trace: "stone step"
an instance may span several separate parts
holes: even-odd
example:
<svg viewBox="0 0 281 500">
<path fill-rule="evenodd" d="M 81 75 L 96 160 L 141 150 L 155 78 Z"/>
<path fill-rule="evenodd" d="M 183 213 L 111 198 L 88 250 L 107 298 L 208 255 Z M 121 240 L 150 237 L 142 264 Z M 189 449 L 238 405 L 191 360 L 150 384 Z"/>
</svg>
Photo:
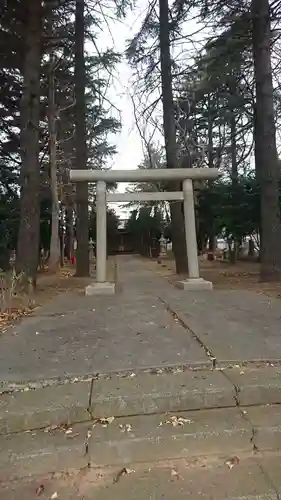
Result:
<svg viewBox="0 0 281 500">
<path fill-rule="evenodd" d="M 97 424 L 91 431 L 91 435 L 89 439 L 89 462 L 92 466 L 99 467 L 111 465 L 125 465 L 134 462 L 152 462 L 164 459 L 187 458 L 204 455 L 231 455 L 242 452 L 251 454 L 253 450 L 252 440 L 252 429 L 250 424 L 235 407 L 234 408 L 220 409 L 193 411 L 174 414 L 163 414 L 128 417 L 123 417 L 116 419 L 106 427 Z"/>
<path fill-rule="evenodd" d="M 11 434 L 0 437 L 0 481 L 7 481 L 13 478 L 26 477 L 31 474 L 36 475 L 59 472 L 69 473 L 78 469 L 111 467 L 130 468 L 132 463 L 153 462 L 179 459 L 190 460 L 202 457 L 222 457 L 227 460 L 235 456 L 252 456 L 267 451 L 280 453 L 281 447 L 281 409 L 279 405 L 249 408 L 245 414 L 236 408 L 228 408 L 163 414 L 116 418 L 75 425 L 71 428 L 57 427 L 28 432 Z"/>
<path fill-rule="evenodd" d="M 189 370 L 181 371 L 176 368 L 169 373 L 161 372 L 157 374 L 146 374 L 136 375 L 132 373 L 128 376 L 119 378 L 113 377 L 106 380 L 102 379 L 94 381 L 91 402 L 91 411 L 94 417 L 101 417 L 105 415 L 123 416 L 162 413 L 172 411 L 183 411 L 221 407 L 231 407 L 236 405 L 235 394 L 235 386 L 225 377 L 223 372 L 215 371 L 193 371 Z"/>
<path fill-rule="evenodd" d="M 131 473 L 120 478 L 117 484 L 100 485 L 95 494 L 95 500 L 121 500 L 125 499 L 144 500 L 150 499 L 172 500 L 185 500 L 189 498 L 193 500 L 198 500 L 203 498 L 207 500 L 221 500 L 225 499 L 232 500 L 276 500 L 280 498 L 281 487 L 280 472 L 280 457 L 274 460 L 265 458 L 259 461 L 252 459 L 242 459 L 237 466 L 230 470 L 224 460 L 219 460 L 212 463 L 199 461 L 193 465 L 185 461 L 180 461 L 156 467 L 133 468 Z M 93 482 L 85 485 L 83 491 L 85 500 L 90 500 L 93 489 Z"/>
<path fill-rule="evenodd" d="M 248 458 L 241 456 L 239 462 L 230 470 L 224 459 L 219 458 L 213 461 L 202 459 L 191 461 L 181 460 L 157 463 L 132 464 L 130 469 L 88 469 L 77 475 L 44 475 L 27 477 L 23 479 L 0 484 L 0 498 L 4 500 L 30 500 L 38 497 L 42 500 L 49 500 L 54 497 L 60 500 L 119 500 L 184 500 L 188 499 L 197 500 L 201 499 L 212 500 L 279 500 L 281 492 L 280 456 L 272 457 L 266 455 L 262 457 Z"/>
<path fill-rule="evenodd" d="M 66 429 L 60 428 L 46 430 L 38 430 L 29 432 L 9 434 L 4 436 L 0 436 L 0 482 L 13 480 L 15 478 L 21 478 L 31 476 L 43 475 L 48 473 L 65 472 L 69 473 L 88 467 L 88 462 L 87 451 L 86 447 L 88 428 L 86 424 L 79 425 L 74 426 L 71 433 L 66 433 Z"/>
<path fill-rule="evenodd" d="M 95 418 L 110 416 L 120 417 L 125 416 L 156 414 L 160 413 L 240 406 L 249 406 L 281 403 L 281 369 L 274 367 L 262 367 L 255 369 L 239 367 L 226 370 L 200 370 L 196 371 L 184 370 L 175 367 L 169 371 L 159 370 L 154 373 L 128 373 L 73 382 L 34 389 L 32 384 L 27 385 L 19 391 L 13 391 L 8 394 L 3 392 L 0 398 L 0 434 L 16 432 L 66 423 L 72 425 L 76 423 L 89 421 Z"/>
<path fill-rule="evenodd" d="M 50 386 L 33 390 L 28 386 L 19 392 L 15 391 L 10 394 L 2 394 L 0 397 L 0 435 L 34 429 L 38 429 L 53 425 L 57 425 L 67 423 L 72 424 L 85 421 L 90 420 L 90 415 L 88 411 L 91 388 L 91 381 L 86 382 L 81 382 Z"/>
</svg>

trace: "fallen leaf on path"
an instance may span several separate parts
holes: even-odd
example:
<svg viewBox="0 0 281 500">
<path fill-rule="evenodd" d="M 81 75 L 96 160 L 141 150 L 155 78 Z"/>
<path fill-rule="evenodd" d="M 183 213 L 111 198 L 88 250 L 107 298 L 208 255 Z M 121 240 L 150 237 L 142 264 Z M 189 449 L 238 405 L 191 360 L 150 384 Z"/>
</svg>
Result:
<svg viewBox="0 0 281 500">
<path fill-rule="evenodd" d="M 172 373 L 182 373 L 184 371 L 183 367 L 179 367 L 175 369 L 172 369 Z"/>
<path fill-rule="evenodd" d="M 182 417 L 172 416 L 171 418 L 164 422 L 167 424 L 171 424 L 173 427 L 182 426 L 186 424 L 190 424 L 194 422 L 190 419 L 189 419 Z M 160 427 L 162 424 L 162 422 L 160 422 Z"/>
<path fill-rule="evenodd" d="M 68 430 L 69 428 L 68 424 L 64 423 L 65 424 L 54 424 L 45 428 L 44 432 L 47 433 L 47 432 L 49 433 L 54 431 L 59 430 L 67 432 L 67 428 Z"/>
<path fill-rule="evenodd" d="M 2 332 L 6 331 L 3 329 L 14 321 L 20 318 L 20 317 L 28 315 L 33 309 L 34 308 L 24 308 L 22 309 L 16 309 L 10 312 L 0 312 L 0 328 L 1 332 Z"/>
<path fill-rule="evenodd" d="M 95 420 L 95 424 L 98 423 L 103 427 L 107 427 L 108 425 L 112 424 L 112 423 L 115 419 L 115 417 L 113 416 L 109 417 L 102 417 L 98 419 Z"/>
<path fill-rule="evenodd" d="M 171 472 L 171 477 L 176 477 L 178 480 L 179 478 L 180 477 L 178 472 L 174 469 L 172 469 Z"/>
<path fill-rule="evenodd" d="M 64 272 L 60 272 L 61 277 L 70 277 L 74 274 L 68 271 L 62 271 Z"/>
<path fill-rule="evenodd" d="M 119 427 L 122 433 L 123 432 L 130 432 L 132 431 L 132 427 L 131 424 L 120 424 Z"/>
<path fill-rule="evenodd" d="M 36 495 L 39 496 L 44 492 L 44 488 L 45 489 L 43 484 L 42 484 L 38 486 L 36 490 Z"/>
<path fill-rule="evenodd" d="M 227 466 L 228 466 L 230 470 L 236 465 L 238 465 L 240 461 L 239 458 L 240 457 L 235 456 L 229 459 L 225 462 Z"/>
<path fill-rule="evenodd" d="M 120 478 L 124 475 L 128 475 L 134 472 L 136 472 L 132 469 L 126 468 L 122 468 L 117 474 L 113 482 L 116 483 L 118 482 Z"/>
</svg>

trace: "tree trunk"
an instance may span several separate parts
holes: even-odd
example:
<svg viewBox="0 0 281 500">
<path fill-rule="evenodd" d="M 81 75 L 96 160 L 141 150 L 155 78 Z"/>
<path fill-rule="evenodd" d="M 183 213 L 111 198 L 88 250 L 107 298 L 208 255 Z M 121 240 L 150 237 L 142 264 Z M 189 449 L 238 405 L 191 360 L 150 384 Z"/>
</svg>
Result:
<svg viewBox="0 0 281 500">
<path fill-rule="evenodd" d="M 73 255 L 74 232 L 73 227 L 73 208 L 72 204 L 68 203 L 66 206 L 66 232 L 65 251 L 66 257 L 69 261 Z"/>
<path fill-rule="evenodd" d="M 9 270 L 10 268 L 10 249 L 5 245 L 5 241 L 2 243 L 1 241 L 0 250 L 0 274 Z"/>
<path fill-rule="evenodd" d="M 238 179 L 237 156 L 237 152 L 236 133 L 237 133 L 236 128 L 236 123 L 235 112 L 232 108 L 230 118 L 230 124 L 231 146 L 231 174 L 232 184 L 234 187 L 237 183 Z"/>
<path fill-rule="evenodd" d="M 48 117 L 49 139 L 50 169 L 51 190 L 52 202 L 51 236 L 50 249 L 50 256 L 48 264 L 49 270 L 55 273 L 58 269 L 60 261 L 60 252 L 59 229 L 59 208 L 57 174 L 57 162 L 56 139 L 56 116 L 55 91 L 55 60 L 53 51 L 51 50 L 49 62 L 49 78 Z"/>
<path fill-rule="evenodd" d="M 85 83 L 86 79 L 85 72 L 84 41 L 85 34 L 84 33 L 85 28 L 84 17 L 84 0 L 76 0 L 75 29 L 75 95 L 76 99 L 75 114 L 75 131 L 76 153 L 76 169 L 85 169 L 87 163 L 86 140 L 85 107 Z M 89 258 L 88 243 L 89 239 L 88 202 L 88 183 L 77 183 L 76 188 L 76 213 L 77 217 L 76 228 L 77 247 L 76 260 L 76 275 L 81 277 L 89 275 Z"/>
<path fill-rule="evenodd" d="M 209 169 L 214 167 L 214 157 L 213 150 L 214 152 L 213 143 L 213 129 L 214 125 L 213 114 L 213 106 L 212 101 L 210 97 L 210 95 L 208 95 L 207 103 L 208 109 L 208 165 Z"/>
<path fill-rule="evenodd" d="M 59 241 L 60 261 L 60 266 L 64 268 L 65 254 L 65 229 L 64 231 L 65 223 L 65 208 L 62 202 L 61 207 L 61 211 L 59 229 Z"/>
<path fill-rule="evenodd" d="M 60 114 L 60 119 L 57 134 L 61 150 L 62 150 L 63 164 L 61 168 L 62 178 L 62 185 L 63 187 L 61 200 L 62 206 L 63 220 L 65 221 L 64 242 L 65 242 L 64 249 L 64 255 L 69 261 L 73 255 L 74 229 L 74 201 L 75 197 L 74 192 L 75 190 L 73 185 L 69 179 L 69 171 L 73 165 L 73 152 L 74 146 L 72 137 L 69 138 L 68 132 L 69 118 L 66 112 L 62 111 Z"/>
<path fill-rule="evenodd" d="M 238 179 L 237 152 L 237 137 L 236 114 L 236 96 L 237 78 L 235 74 L 236 73 L 232 73 L 229 80 L 229 96 L 228 100 L 229 112 L 230 141 L 231 155 L 231 174 L 232 184 L 234 187 L 237 183 Z"/>
<path fill-rule="evenodd" d="M 212 101 L 209 94 L 207 101 L 208 111 L 208 168 L 214 168 L 214 157 L 213 134 L 214 136 L 213 130 L 214 126 L 213 115 L 213 106 Z M 211 252 L 215 252 L 216 250 L 217 242 L 215 230 L 215 224 L 214 218 L 210 224 L 210 228 L 208 236 L 209 238 L 208 250 Z M 213 186 L 213 182 L 211 179 L 208 183 L 209 187 Z"/>
<path fill-rule="evenodd" d="M 40 182 L 39 149 L 39 120 L 40 98 L 40 76 L 41 54 L 42 20 L 42 3 L 34 0 L 25 0 L 23 7 L 26 16 L 25 21 L 24 39 L 25 43 L 25 54 L 23 66 L 23 89 L 20 112 L 21 124 L 21 169 L 20 180 L 21 188 L 20 197 L 21 209 L 17 248 L 16 269 L 18 273 L 23 272 L 26 278 L 31 278 L 35 284 L 38 263 L 40 232 Z"/>
<path fill-rule="evenodd" d="M 159 37 L 160 41 L 161 73 L 163 111 L 163 117 L 165 144 L 167 168 L 177 168 L 178 164 L 177 155 L 177 146 L 173 99 L 170 45 L 169 9 L 168 0 L 159 0 L 160 33 Z M 182 209 L 182 204 L 179 202 L 171 202 L 170 206 L 172 226 L 172 239 L 173 251 L 175 259 L 177 273 L 188 273 L 188 263 L 186 249 L 186 244 L 184 228 L 184 221 Z M 173 190 L 181 189 L 179 183 L 173 183 Z"/>
<path fill-rule="evenodd" d="M 252 258 L 255 256 L 255 248 L 254 241 L 251 239 L 250 238 L 248 245 L 248 255 L 251 259 Z"/>
<path fill-rule="evenodd" d="M 209 236 L 208 250 L 213 253 L 215 253 L 217 249 L 217 239 L 216 235 L 212 232 Z"/>
<path fill-rule="evenodd" d="M 260 277 L 261 281 L 270 281 L 281 280 L 281 238 L 279 192 L 279 170 L 277 156 L 275 122 L 274 115 L 271 58 L 270 50 L 271 34 L 269 0 L 252 0 L 253 49 L 254 65 L 256 85 L 256 118 L 255 131 L 256 151 L 260 154 L 256 159 L 257 178 L 260 184 L 261 206 L 261 248 Z"/>
<path fill-rule="evenodd" d="M 234 214 L 237 201 L 236 193 L 237 191 L 238 178 L 237 155 L 237 137 L 236 116 L 234 104 L 235 97 L 236 81 L 235 77 L 232 75 L 230 85 L 230 95 L 229 100 L 230 116 L 229 120 L 230 134 L 231 163 L 231 171 L 232 191 L 231 195 L 232 201 L 232 210 Z M 233 253 L 231 262 L 236 265 L 238 257 L 238 253 L 239 244 L 237 234 L 233 234 Z"/>
</svg>

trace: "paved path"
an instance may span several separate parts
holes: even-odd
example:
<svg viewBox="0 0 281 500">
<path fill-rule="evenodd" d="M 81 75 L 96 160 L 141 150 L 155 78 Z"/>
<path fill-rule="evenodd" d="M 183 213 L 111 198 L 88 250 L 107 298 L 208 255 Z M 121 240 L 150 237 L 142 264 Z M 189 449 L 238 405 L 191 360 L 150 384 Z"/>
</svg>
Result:
<svg viewBox="0 0 281 500">
<path fill-rule="evenodd" d="M 261 360 L 281 360 L 280 318 L 281 314 L 280 301 L 250 292 L 236 291 L 188 292 L 176 289 L 164 278 L 148 269 L 144 260 L 135 257 L 121 256 L 118 261 L 119 273 L 118 294 L 113 297 L 88 297 L 66 294 L 57 297 L 32 315 L 17 324 L 0 337 L 0 379 L 3 383 L 10 381 L 48 379 L 53 377 L 78 376 L 96 373 L 181 364 L 193 366 L 210 366 L 213 357 L 218 365 L 231 362 Z"/>
<path fill-rule="evenodd" d="M 238 291 L 186 292 L 175 288 L 162 276 L 150 270 L 147 261 L 134 257 L 121 256 L 118 260 L 119 273 L 118 292 L 114 297 L 88 297 L 66 294 L 57 297 L 0 336 L 0 383 L 3 387 L 0 399 L 0 498 L 7 500 L 31 500 L 36 498 L 66 500 L 109 500 L 114 499 L 159 500 L 204 499 L 257 500 L 281 499 L 281 396 L 280 301 L 252 293 Z M 90 377 L 98 373 L 110 376 Z M 32 391 L 26 381 L 32 381 Z"/>
</svg>

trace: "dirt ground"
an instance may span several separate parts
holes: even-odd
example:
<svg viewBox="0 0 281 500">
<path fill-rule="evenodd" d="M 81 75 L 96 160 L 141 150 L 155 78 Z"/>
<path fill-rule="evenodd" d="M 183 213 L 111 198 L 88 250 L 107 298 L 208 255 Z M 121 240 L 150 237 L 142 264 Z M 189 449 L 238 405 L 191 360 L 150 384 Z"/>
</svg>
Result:
<svg viewBox="0 0 281 500">
<path fill-rule="evenodd" d="M 68 263 L 55 274 L 49 274 L 47 269 L 38 273 L 36 290 L 31 294 L 26 295 L 16 291 L 9 302 L 8 307 L 4 310 L 0 309 L 0 333 L 3 333 L 9 325 L 23 316 L 27 315 L 35 309 L 41 306 L 50 299 L 61 293 L 68 292 L 83 294 L 86 286 L 94 281 L 95 275 L 94 265 L 91 266 L 91 276 L 87 278 L 81 278 L 75 277 L 75 267 Z M 110 258 L 108 264 L 108 277 L 109 281 L 114 281 L 114 277 L 115 259 Z"/>
<path fill-rule="evenodd" d="M 260 294 L 264 294 L 276 298 L 281 298 L 281 283 L 259 283 L 259 264 L 255 262 L 239 262 L 234 265 L 226 261 L 214 261 L 210 262 L 206 260 L 201 260 L 200 264 L 201 274 L 205 279 L 213 282 L 214 288 L 221 289 L 237 289 L 250 290 Z M 174 260 L 170 257 L 161 258 L 161 264 L 158 264 L 157 261 L 153 261 L 153 267 L 155 267 L 172 282 L 176 281 L 180 278 L 175 272 L 175 265 Z"/>
</svg>

